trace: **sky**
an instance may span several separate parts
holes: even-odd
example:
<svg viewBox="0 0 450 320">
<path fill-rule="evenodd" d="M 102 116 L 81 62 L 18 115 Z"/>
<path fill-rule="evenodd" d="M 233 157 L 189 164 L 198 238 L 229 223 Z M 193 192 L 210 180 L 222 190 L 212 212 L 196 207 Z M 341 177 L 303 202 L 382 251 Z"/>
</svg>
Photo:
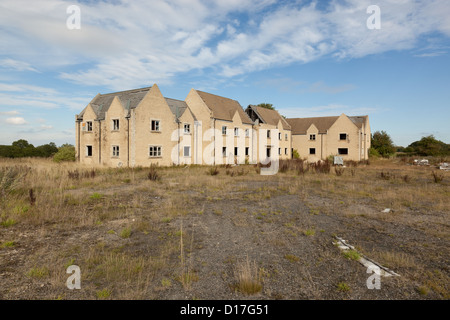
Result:
<svg viewBox="0 0 450 320">
<path fill-rule="evenodd" d="M 184 100 L 191 88 L 238 100 L 244 109 L 250 104 L 270 103 L 287 118 L 299 117 L 334 116 L 344 113 L 351 116 L 368 115 L 372 132 L 384 130 L 390 135 L 395 145 L 406 146 L 424 136 L 433 135 L 440 140 L 450 144 L 450 0 L 383 0 L 276 1 L 272 0 L 180 0 L 84 1 L 42 0 L 38 1 L 0 0 L 0 144 L 9 144 L 22 138 L 37 146 L 51 142 L 75 144 L 75 115 L 82 111 L 97 93 L 107 93 L 151 86 L 156 83 L 165 97 Z"/>
</svg>

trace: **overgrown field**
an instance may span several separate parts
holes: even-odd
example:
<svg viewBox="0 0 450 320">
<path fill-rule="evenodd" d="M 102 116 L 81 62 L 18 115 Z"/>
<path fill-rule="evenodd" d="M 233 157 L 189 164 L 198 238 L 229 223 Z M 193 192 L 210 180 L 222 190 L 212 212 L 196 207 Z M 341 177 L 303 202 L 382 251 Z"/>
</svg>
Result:
<svg viewBox="0 0 450 320">
<path fill-rule="evenodd" d="M 437 170 L 433 167 L 412 166 L 400 161 L 378 160 L 337 169 L 331 166 L 313 167 L 293 161 L 281 163 L 279 174 L 262 177 L 259 166 L 247 165 L 211 168 L 202 166 L 128 169 L 94 168 L 72 163 L 57 164 L 46 160 L 30 159 L 12 160 L 0 159 L 0 299 L 450 299 L 449 253 L 450 173 Z M 372 275 L 356 260 L 361 254 L 398 273 L 398 277 L 381 277 L 381 289 L 367 289 L 367 278 Z M 81 289 L 69 290 L 65 284 L 69 276 L 66 272 L 69 265 L 78 265 L 81 271 Z M 336 235 L 356 247 L 355 252 L 343 254 L 334 243 Z"/>
</svg>

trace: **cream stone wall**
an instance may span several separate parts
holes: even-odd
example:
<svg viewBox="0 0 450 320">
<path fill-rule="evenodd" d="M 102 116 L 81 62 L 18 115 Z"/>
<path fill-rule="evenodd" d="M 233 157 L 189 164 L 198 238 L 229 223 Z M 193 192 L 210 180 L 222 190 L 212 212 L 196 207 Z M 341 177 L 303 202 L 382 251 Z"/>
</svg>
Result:
<svg viewBox="0 0 450 320">
<path fill-rule="evenodd" d="M 83 120 L 81 123 L 81 128 L 86 127 L 86 130 L 80 129 L 80 156 L 79 158 L 81 163 L 89 165 L 94 165 L 99 163 L 99 142 L 100 130 L 99 121 L 96 121 L 96 115 L 92 108 L 89 103 L 83 116 Z M 87 146 L 92 146 L 92 156 L 87 156 Z M 87 122 L 92 122 L 92 131 L 87 131 Z"/>
<path fill-rule="evenodd" d="M 260 123 L 254 126 L 256 135 L 255 139 L 257 141 L 256 145 L 258 150 L 256 153 L 256 162 L 263 162 L 266 158 L 266 148 L 270 146 L 273 157 L 277 153 L 280 160 L 289 159 L 291 158 L 291 138 L 292 140 L 291 130 L 287 130 L 283 128 L 281 121 L 280 120 L 277 126 L 264 123 Z M 270 130 L 270 138 L 267 137 L 267 131 Z M 281 140 L 279 135 L 279 134 L 281 134 Z M 281 154 L 279 153 L 281 150 Z"/>
<path fill-rule="evenodd" d="M 193 88 L 189 93 L 185 100 L 188 106 L 197 119 L 202 124 L 201 135 L 197 138 L 201 141 L 198 153 L 199 159 L 199 163 L 206 164 L 218 164 L 235 163 L 235 161 L 239 163 L 245 163 L 245 147 L 249 147 L 249 155 L 247 159 L 250 163 L 254 162 L 254 155 L 252 141 L 253 138 L 252 125 L 243 123 L 238 113 L 234 114 L 232 121 L 228 121 L 219 119 L 213 119 L 211 111 Z M 227 126 L 227 135 L 222 135 L 222 126 Z M 234 137 L 234 128 L 238 128 L 239 133 L 238 137 Z M 222 156 L 223 147 L 227 147 L 226 151 L 227 157 Z M 238 156 L 234 157 L 234 147 L 238 147 Z M 249 129 L 249 137 L 245 136 L 245 129 Z"/>
<path fill-rule="evenodd" d="M 133 146 L 133 161 L 132 166 L 149 166 L 153 164 L 158 165 L 170 165 L 173 163 L 171 155 L 173 147 L 175 147 L 177 142 L 172 140 L 172 133 L 179 128 L 170 109 L 165 99 L 161 93 L 157 85 L 153 85 L 136 108 L 132 109 L 131 116 L 133 120 L 131 123 L 132 127 L 131 129 L 134 133 L 132 142 Z M 149 157 L 149 146 L 161 146 L 161 156 L 157 157 Z M 151 131 L 151 120 L 159 121 L 159 131 Z"/>
<path fill-rule="evenodd" d="M 344 160 L 349 160 L 360 161 L 368 158 L 368 150 L 370 147 L 370 127 L 367 120 L 360 130 L 345 114 L 342 114 L 328 130 L 326 134 L 319 133 L 315 125 L 311 125 L 305 134 L 296 134 L 292 136 L 292 147 L 299 152 L 300 158 L 305 159 L 310 162 L 315 162 L 319 160 L 324 160 L 331 156 L 341 156 Z M 339 154 L 339 148 L 348 149 L 348 154 Z M 340 140 L 340 134 L 346 134 L 346 139 Z M 315 155 L 310 154 L 310 148 L 315 148 Z M 310 135 L 315 135 L 315 140 L 310 139 Z"/>
<path fill-rule="evenodd" d="M 101 142 L 102 152 L 101 163 L 107 166 L 116 167 L 128 166 L 128 128 L 127 111 L 122 105 L 119 99 L 115 97 L 109 109 L 105 114 L 105 118 L 102 122 L 102 132 L 101 130 L 102 137 Z M 113 156 L 113 146 L 119 146 L 119 156 Z M 114 130 L 113 124 L 113 120 L 119 120 L 119 130 Z"/>
</svg>

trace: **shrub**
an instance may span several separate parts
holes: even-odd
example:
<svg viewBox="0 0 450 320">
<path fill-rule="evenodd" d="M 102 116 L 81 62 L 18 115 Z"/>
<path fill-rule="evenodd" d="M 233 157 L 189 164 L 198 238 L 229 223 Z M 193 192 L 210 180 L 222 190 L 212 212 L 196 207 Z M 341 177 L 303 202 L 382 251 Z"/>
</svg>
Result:
<svg viewBox="0 0 450 320">
<path fill-rule="evenodd" d="M 150 169 L 148 175 L 148 179 L 152 181 L 158 181 L 162 178 L 161 177 L 158 173 L 158 172 L 154 166 L 153 165 L 149 167 L 151 168 Z"/>
<path fill-rule="evenodd" d="M 342 167 L 336 166 L 335 168 L 335 172 L 336 176 L 341 176 L 344 172 L 344 168 Z"/>
<path fill-rule="evenodd" d="M 219 171 L 217 167 L 215 166 L 210 168 L 209 168 L 207 172 L 208 175 L 214 176 L 219 174 Z"/>
<path fill-rule="evenodd" d="M 444 176 L 443 174 L 435 171 L 432 171 L 432 175 L 435 183 L 439 183 L 443 181 Z"/>
<path fill-rule="evenodd" d="M 58 162 L 58 163 L 64 161 L 75 161 L 76 157 L 75 159 L 76 152 L 75 151 L 75 147 L 70 145 L 64 145 L 58 149 L 58 151 L 53 157 L 53 161 Z"/>
<path fill-rule="evenodd" d="M 330 173 L 331 169 L 331 163 L 328 159 L 324 161 L 318 161 L 315 163 L 314 163 L 311 165 L 313 169 L 314 169 L 316 173 Z"/>
</svg>

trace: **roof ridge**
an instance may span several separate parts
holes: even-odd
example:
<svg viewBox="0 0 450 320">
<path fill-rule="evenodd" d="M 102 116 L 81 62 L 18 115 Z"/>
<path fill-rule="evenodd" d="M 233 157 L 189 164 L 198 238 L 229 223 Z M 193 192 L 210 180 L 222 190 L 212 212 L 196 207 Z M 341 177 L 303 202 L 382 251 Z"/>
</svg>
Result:
<svg viewBox="0 0 450 320">
<path fill-rule="evenodd" d="M 120 91 L 107 93 L 103 94 L 100 94 L 101 96 L 112 95 L 114 94 L 115 95 L 119 94 L 124 93 L 138 92 L 147 90 L 153 87 L 151 86 L 147 87 L 146 87 L 134 89 Z"/>
</svg>

